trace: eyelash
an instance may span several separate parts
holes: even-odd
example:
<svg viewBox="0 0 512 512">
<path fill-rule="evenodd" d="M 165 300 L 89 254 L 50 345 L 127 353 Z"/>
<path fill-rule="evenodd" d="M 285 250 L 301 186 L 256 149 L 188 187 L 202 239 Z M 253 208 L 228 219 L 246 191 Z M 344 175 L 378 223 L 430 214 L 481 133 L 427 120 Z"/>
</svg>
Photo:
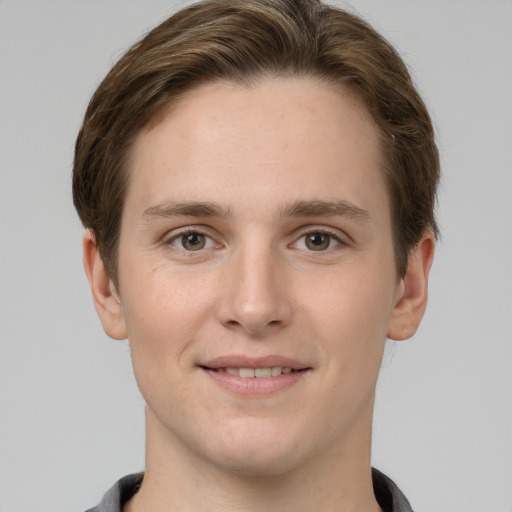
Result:
<svg viewBox="0 0 512 512">
<path fill-rule="evenodd" d="M 327 252 L 339 246 L 347 246 L 350 244 L 345 240 L 344 240 L 337 234 L 323 228 L 316 229 L 312 227 L 303 230 L 299 237 L 289 246 L 291 247 L 309 252 Z M 186 227 L 165 240 L 165 244 L 172 246 L 181 251 L 188 253 L 201 252 L 206 249 L 210 249 L 214 247 L 221 248 L 222 244 L 216 243 L 214 239 L 205 233 L 202 229 L 193 227 Z M 319 235 L 323 237 L 328 237 L 329 243 L 325 249 L 314 251 L 316 250 L 306 247 L 297 247 L 300 240 L 312 235 Z M 187 249 L 183 247 L 178 247 L 175 242 L 191 235 L 197 235 L 206 239 L 205 243 L 209 246 L 198 248 L 196 251 Z M 305 241 L 303 245 L 307 245 L 307 241 Z M 331 244 L 335 241 L 335 245 Z"/>
<path fill-rule="evenodd" d="M 327 252 L 340 246 L 347 246 L 349 245 L 347 241 L 342 239 L 338 233 L 334 233 L 324 228 L 318 228 L 310 227 L 305 229 L 297 239 L 290 245 L 293 247 L 310 252 Z M 304 245 L 307 245 L 306 237 L 314 235 L 318 235 L 329 238 L 329 243 L 328 247 L 322 250 L 315 251 L 314 249 L 297 247 L 300 240 L 305 239 Z M 335 242 L 335 245 L 332 245 L 332 242 Z"/>
<path fill-rule="evenodd" d="M 177 233 L 173 234 L 172 236 L 165 240 L 165 244 L 173 246 L 177 249 L 183 252 L 193 253 L 194 252 L 199 252 L 205 249 L 209 249 L 213 247 L 216 243 L 213 238 L 206 234 L 200 229 L 192 227 L 188 227 L 183 229 Z M 205 243 L 211 242 L 208 247 L 201 247 L 196 251 L 192 250 L 188 250 L 183 247 L 178 247 L 174 244 L 177 241 L 191 235 L 197 235 L 207 240 Z M 217 246 L 221 246 L 218 243 Z"/>
</svg>

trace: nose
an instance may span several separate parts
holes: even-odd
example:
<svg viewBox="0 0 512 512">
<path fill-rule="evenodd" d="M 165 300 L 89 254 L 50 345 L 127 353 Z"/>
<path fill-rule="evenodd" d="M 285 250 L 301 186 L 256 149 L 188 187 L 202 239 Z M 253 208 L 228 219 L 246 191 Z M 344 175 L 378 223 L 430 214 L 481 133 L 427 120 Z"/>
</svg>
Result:
<svg viewBox="0 0 512 512">
<path fill-rule="evenodd" d="M 223 277 L 222 292 L 218 312 L 219 321 L 227 328 L 243 331 L 248 334 L 255 335 L 272 332 L 289 324 L 292 314 L 292 291 L 289 284 L 284 266 L 278 255 L 273 253 L 269 247 L 265 248 L 260 246 L 256 248 L 247 247 L 234 252 L 227 262 Z"/>
</svg>

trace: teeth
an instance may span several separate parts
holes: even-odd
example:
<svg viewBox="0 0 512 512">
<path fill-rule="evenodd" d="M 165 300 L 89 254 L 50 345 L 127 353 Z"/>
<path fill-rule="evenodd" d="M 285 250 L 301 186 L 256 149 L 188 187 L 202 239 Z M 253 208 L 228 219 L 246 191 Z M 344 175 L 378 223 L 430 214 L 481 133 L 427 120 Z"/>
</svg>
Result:
<svg viewBox="0 0 512 512">
<path fill-rule="evenodd" d="M 239 376 L 245 378 L 250 378 L 255 377 L 255 370 L 250 368 L 240 368 L 239 371 Z"/>
<path fill-rule="evenodd" d="M 282 374 L 292 373 L 292 368 L 288 367 L 270 367 L 268 368 L 227 368 L 220 370 L 226 372 L 226 373 L 244 378 L 265 378 L 278 376 Z"/>
<path fill-rule="evenodd" d="M 259 369 L 255 369 L 255 377 L 270 377 L 272 372 L 271 368 L 257 368 Z"/>
</svg>

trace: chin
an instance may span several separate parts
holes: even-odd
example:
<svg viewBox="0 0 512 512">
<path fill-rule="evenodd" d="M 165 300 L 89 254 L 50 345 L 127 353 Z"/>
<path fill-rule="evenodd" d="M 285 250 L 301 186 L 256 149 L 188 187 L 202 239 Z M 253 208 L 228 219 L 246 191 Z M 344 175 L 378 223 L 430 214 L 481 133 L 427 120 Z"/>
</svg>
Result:
<svg viewBox="0 0 512 512">
<path fill-rule="evenodd" d="M 260 424 L 258 429 L 254 425 L 251 429 L 225 430 L 221 442 L 217 442 L 207 450 L 210 454 L 210 460 L 227 471 L 245 476 L 260 477 L 276 476 L 289 472 L 301 464 L 301 460 L 304 456 L 298 448 L 304 445 L 297 440 L 299 436 L 291 434 L 290 429 L 283 429 L 282 426 L 274 428 L 263 428 Z"/>
<path fill-rule="evenodd" d="M 288 473 L 300 465 L 300 461 L 294 454 L 278 453 L 268 453 L 264 450 L 261 450 L 257 457 L 239 452 L 237 453 L 223 453 L 216 461 L 217 465 L 226 471 L 238 475 L 256 478 L 274 477 Z"/>
</svg>

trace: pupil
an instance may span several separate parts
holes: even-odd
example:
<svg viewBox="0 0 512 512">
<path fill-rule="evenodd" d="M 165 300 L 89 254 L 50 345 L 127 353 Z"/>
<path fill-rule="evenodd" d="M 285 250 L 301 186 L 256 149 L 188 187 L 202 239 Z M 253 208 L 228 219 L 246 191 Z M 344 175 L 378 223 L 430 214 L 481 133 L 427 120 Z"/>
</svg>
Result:
<svg viewBox="0 0 512 512">
<path fill-rule="evenodd" d="M 190 234 L 192 235 L 188 235 L 187 240 L 190 245 L 196 245 L 200 243 L 200 239 L 199 235 L 195 234 Z"/>
<path fill-rule="evenodd" d="M 188 250 L 196 251 L 202 249 L 205 245 L 206 241 L 203 235 L 196 233 L 193 233 L 182 236 L 182 241 L 183 247 Z"/>
<path fill-rule="evenodd" d="M 309 249 L 316 251 L 324 250 L 328 248 L 330 244 L 330 239 L 329 235 L 319 233 L 315 233 L 308 236 L 306 240 L 306 244 Z"/>
</svg>

